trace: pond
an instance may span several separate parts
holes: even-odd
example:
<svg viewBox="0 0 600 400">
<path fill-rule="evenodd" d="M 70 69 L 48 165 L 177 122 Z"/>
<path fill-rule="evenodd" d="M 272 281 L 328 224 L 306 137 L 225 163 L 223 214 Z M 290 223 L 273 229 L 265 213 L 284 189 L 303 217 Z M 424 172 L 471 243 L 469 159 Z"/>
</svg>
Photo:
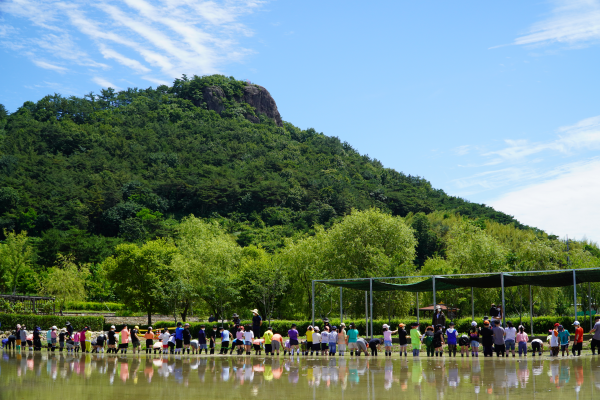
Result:
<svg viewBox="0 0 600 400">
<path fill-rule="evenodd" d="M 258 398 L 278 400 L 303 399 L 390 399 L 408 395 L 413 398 L 482 398 L 495 397 L 532 399 L 564 394 L 574 399 L 600 397 L 600 359 L 591 356 L 552 359 L 547 357 L 532 359 L 439 358 L 359 357 L 341 357 L 321 358 L 313 357 L 275 358 L 255 356 L 176 356 L 89 354 L 74 356 L 58 353 L 19 354 L 14 352 L 3 352 L 0 364 L 0 399 L 39 399 L 48 397 L 86 399 L 127 398 L 142 399 L 182 399 L 202 397 L 220 399 Z"/>
</svg>

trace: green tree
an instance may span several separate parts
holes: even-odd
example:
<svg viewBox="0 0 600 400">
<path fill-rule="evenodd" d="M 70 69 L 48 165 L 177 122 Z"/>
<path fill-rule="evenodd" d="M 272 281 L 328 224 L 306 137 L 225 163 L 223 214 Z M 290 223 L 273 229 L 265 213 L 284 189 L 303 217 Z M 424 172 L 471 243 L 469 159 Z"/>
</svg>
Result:
<svg viewBox="0 0 600 400">
<path fill-rule="evenodd" d="M 73 256 L 67 256 L 59 255 L 56 266 L 49 269 L 48 273 L 40 284 L 40 293 L 50 296 L 54 296 L 59 305 L 60 314 L 62 314 L 66 301 L 81 301 L 85 300 L 86 296 L 85 284 L 90 274 L 87 266 L 77 265 L 74 260 Z"/>
<path fill-rule="evenodd" d="M 0 243 L 0 274 L 3 278 L 4 284 L 10 288 L 14 294 L 16 290 L 19 279 L 33 264 L 35 253 L 33 248 L 30 244 L 26 230 L 16 235 L 15 231 L 7 233 L 5 229 L 4 234 L 6 238 L 5 243 Z"/>
<path fill-rule="evenodd" d="M 115 290 L 123 302 L 127 305 L 146 312 L 148 317 L 148 324 L 152 324 L 152 313 L 161 307 L 163 303 L 161 286 L 176 276 L 177 272 L 171 265 L 177 251 L 174 244 L 164 239 L 157 239 L 138 246 L 134 244 L 119 244 L 115 251 L 115 255 L 105 260 L 104 264 L 109 278 L 115 286 Z"/>
</svg>

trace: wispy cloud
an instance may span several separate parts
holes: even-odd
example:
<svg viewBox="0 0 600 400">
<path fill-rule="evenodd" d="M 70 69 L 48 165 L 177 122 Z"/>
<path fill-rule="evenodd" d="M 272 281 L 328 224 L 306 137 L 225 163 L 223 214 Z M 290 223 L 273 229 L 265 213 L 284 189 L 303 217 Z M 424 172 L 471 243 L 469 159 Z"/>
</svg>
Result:
<svg viewBox="0 0 600 400">
<path fill-rule="evenodd" d="M 67 68 L 61 67 L 44 61 L 38 60 L 33 60 L 33 63 L 39 67 L 44 69 L 53 70 L 57 72 L 64 73 L 67 71 Z"/>
<path fill-rule="evenodd" d="M 523 186 L 535 181 L 551 179 L 566 173 L 570 170 L 579 166 L 582 160 L 570 161 L 572 157 L 581 158 L 581 154 L 593 150 L 600 149 L 600 115 L 582 120 L 572 125 L 557 128 L 555 139 L 544 142 L 534 142 L 527 140 L 520 140 L 508 139 L 504 140 L 505 146 L 495 150 L 486 150 L 482 147 L 470 145 L 457 147 L 454 151 L 458 156 L 464 157 L 468 155 L 472 157 L 474 152 L 483 162 L 462 165 L 468 169 L 481 171 L 468 176 L 451 181 L 462 191 L 462 195 L 470 195 L 487 190 L 491 190 L 514 185 Z M 555 158 L 561 156 L 562 164 L 549 166 L 544 162 L 546 158 Z"/>
<path fill-rule="evenodd" d="M 529 32 L 515 39 L 514 44 L 519 45 L 537 45 L 555 43 L 561 43 L 570 46 L 582 46 L 600 41 L 600 1 L 596 0 L 560 0 L 555 2 L 555 7 L 552 11 L 549 17 L 532 25 Z"/>
<path fill-rule="evenodd" d="M 0 30 L 0 35 L 10 40 L 5 40 L 4 47 L 24 53 L 31 58 L 41 58 L 40 53 L 52 64 L 49 54 L 73 64 L 90 68 L 89 74 L 94 76 L 97 69 L 109 69 L 111 64 L 98 59 L 113 61 L 150 81 L 169 81 L 184 74 L 206 74 L 219 72 L 226 63 L 239 61 L 253 51 L 238 44 L 240 39 L 252 35 L 252 31 L 241 22 L 242 18 L 260 9 L 263 1 L 247 0 L 159 0 L 155 1 L 133 0 L 90 2 L 86 0 L 8 0 L 0 4 L 0 12 L 16 17 L 26 19 L 38 28 L 39 35 L 22 39 L 6 28 Z M 90 41 L 83 48 L 76 42 Z"/>
<path fill-rule="evenodd" d="M 118 90 L 122 89 L 121 88 L 105 79 L 100 77 L 95 77 L 91 80 L 101 86 L 103 88 L 112 88 Z"/>
</svg>

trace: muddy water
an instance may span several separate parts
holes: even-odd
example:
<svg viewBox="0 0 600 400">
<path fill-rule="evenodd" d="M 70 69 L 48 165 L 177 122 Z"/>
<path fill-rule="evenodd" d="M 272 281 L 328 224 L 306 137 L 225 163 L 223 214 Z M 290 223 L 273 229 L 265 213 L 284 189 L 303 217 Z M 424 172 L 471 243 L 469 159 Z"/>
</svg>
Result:
<svg viewBox="0 0 600 400">
<path fill-rule="evenodd" d="M 480 358 L 406 359 L 378 357 L 370 358 L 289 358 L 239 357 L 149 356 L 82 355 L 77 357 L 48 353 L 23 355 L 5 351 L 0 362 L 0 399 L 31 399 L 54 398 L 83 400 L 92 399 L 184 399 L 201 397 L 215 399 L 248 399 L 255 398 L 279 400 L 302 399 L 397 399 L 406 397 L 414 399 L 516 398 L 537 399 L 566 396 L 570 399 L 600 398 L 600 358 L 585 357 L 558 359 L 486 359 Z"/>
</svg>

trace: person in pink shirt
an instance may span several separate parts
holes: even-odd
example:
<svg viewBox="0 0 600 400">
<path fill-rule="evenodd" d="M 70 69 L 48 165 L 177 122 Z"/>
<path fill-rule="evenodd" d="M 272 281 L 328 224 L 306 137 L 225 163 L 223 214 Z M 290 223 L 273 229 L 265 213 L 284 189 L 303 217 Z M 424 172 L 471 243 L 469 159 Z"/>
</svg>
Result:
<svg viewBox="0 0 600 400">
<path fill-rule="evenodd" d="M 79 332 L 75 332 L 74 336 L 73 334 L 74 347 L 74 351 L 75 353 L 79 352 L 80 344 L 80 334 Z"/>
<path fill-rule="evenodd" d="M 528 336 L 526 332 L 524 331 L 524 327 L 520 324 L 518 333 L 516 335 L 516 340 L 518 348 L 519 356 L 521 357 L 523 352 L 527 356 L 527 348 Z"/>
<path fill-rule="evenodd" d="M 79 338 L 80 346 L 82 350 L 82 352 L 85 351 L 86 346 L 85 345 L 85 333 L 88 328 L 86 327 L 84 327 L 79 333 Z"/>
<path fill-rule="evenodd" d="M 130 333 L 127 327 L 127 325 L 124 325 L 124 326 L 120 333 L 121 343 L 119 347 L 121 350 L 121 354 L 125 354 L 127 353 L 127 349 L 129 345 L 129 339 Z"/>
</svg>

